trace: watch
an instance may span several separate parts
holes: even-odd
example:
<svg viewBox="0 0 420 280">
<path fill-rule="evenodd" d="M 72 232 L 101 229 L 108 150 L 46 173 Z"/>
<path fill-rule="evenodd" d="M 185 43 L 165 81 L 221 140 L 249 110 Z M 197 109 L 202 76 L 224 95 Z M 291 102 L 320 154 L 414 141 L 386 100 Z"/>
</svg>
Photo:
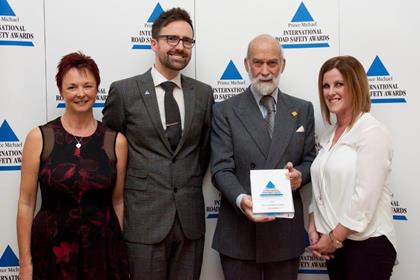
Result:
<svg viewBox="0 0 420 280">
<path fill-rule="evenodd" d="M 332 245 L 335 249 L 339 249 L 343 247 L 343 243 L 335 238 L 334 233 L 333 235 L 333 231 L 332 229 L 329 233 L 329 237 L 332 243 Z"/>
</svg>

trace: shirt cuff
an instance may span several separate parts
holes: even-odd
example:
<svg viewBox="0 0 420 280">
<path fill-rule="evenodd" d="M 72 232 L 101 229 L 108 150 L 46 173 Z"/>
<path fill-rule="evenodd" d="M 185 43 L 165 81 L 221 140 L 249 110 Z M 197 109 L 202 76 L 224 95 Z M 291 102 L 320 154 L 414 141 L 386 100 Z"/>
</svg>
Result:
<svg viewBox="0 0 420 280">
<path fill-rule="evenodd" d="M 239 195 L 238 196 L 236 199 L 236 206 L 244 213 L 245 213 L 241 207 L 241 201 L 242 199 L 246 194 L 243 193 Z"/>
<path fill-rule="evenodd" d="M 357 219 L 352 218 L 347 215 L 343 215 L 339 222 L 344 226 L 350 229 L 351 230 L 358 232 L 363 232 L 366 228 L 369 222 L 369 220 L 367 216 L 367 214 L 363 213 L 364 214 L 360 214 Z"/>
</svg>

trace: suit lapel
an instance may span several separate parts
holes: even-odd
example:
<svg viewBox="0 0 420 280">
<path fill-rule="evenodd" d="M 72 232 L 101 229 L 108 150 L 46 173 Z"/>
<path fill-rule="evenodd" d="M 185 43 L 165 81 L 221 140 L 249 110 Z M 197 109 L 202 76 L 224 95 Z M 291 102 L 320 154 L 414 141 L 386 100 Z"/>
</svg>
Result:
<svg viewBox="0 0 420 280">
<path fill-rule="evenodd" d="M 189 132 L 193 118 L 194 110 L 195 106 L 196 94 L 194 90 L 194 85 L 191 83 L 181 75 L 182 91 L 183 89 L 184 99 L 185 117 L 183 133 L 179 143 L 174 153 L 174 155 L 176 155 L 182 147 L 185 142 L 185 141 L 189 134 Z"/>
<path fill-rule="evenodd" d="M 292 113 L 294 111 L 292 107 L 285 101 L 283 94 L 279 90 L 278 96 L 273 135 L 266 164 L 267 167 L 274 168 L 283 157 L 286 149 L 292 137 L 295 132 L 297 119 Z"/>
<path fill-rule="evenodd" d="M 165 132 L 163 128 L 158 105 L 157 100 L 154 84 L 151 74 L 150 70 L 141 76 L 137 83 L 141 96 L 143 100 L 150 119 L 158 134 L 167 149 L 171 152 L 171 148 Z"/>
<path fill-rule="evenodd" d="M 270 145 L 270 137 L 264 120 L 260 110 L 251 91 L 249 87 L 244 93 L 242 97 L 238 106 L 233 108 L 239 119 L 241 121 L 255 143 L 265 158 L 267 158 L 268 153 Z"/>
</svg>

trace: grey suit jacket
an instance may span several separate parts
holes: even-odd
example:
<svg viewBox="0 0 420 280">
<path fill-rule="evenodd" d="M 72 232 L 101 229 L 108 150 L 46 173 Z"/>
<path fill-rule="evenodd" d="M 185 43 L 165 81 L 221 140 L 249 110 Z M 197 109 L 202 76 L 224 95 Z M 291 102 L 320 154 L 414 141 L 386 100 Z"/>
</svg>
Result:
<svg viewBox="0 0 420 280">
<path fill-rule="evenodd" d="M 258 262 L 275 262 L 289 259 L 299 256 L 304 250 L 304 234 L 302 202 L 299 191 L 293 192 L 295 215 L 294 219 L 280 219 L 267 223 L 255 223 L 250 221 L 236 205 L 236 199 L 240 193 L 250 194 L 250 169 L 283 169 L 289 160 L 302 173 L 303 185 L 310 181 L 310 166 L 315 156 L 314 123 L 313 107 L 311 103 L 288 95 L 279 91 L 273 136 L 271 141 L 264 120 L 249 87 L 245 92 L 213 106 L 212 136 L 211 140 L 212 156 L 211 168 L 213 183 L 222 194 L 222 198 L 217 225 L 213 241 L 213 248 L 223 254 L 233 258 L 245 260 L 254 260 Z M 300 126 L 304 127 L 304 132 L 296 132 Z"/>
<path fill-rule="evenodd" d="M 205 232 L 205 224 L 204 201 L 202 191 L 202 180 L 208 165 L 210 153 L 210 145 L 211 113 L 213 101 L 213 92 L 210 86 L 185 76 L 181 76 L 185 106 L 185 117 L 184 130 L 177 148 L 173 153 L 161 122 L 157 100 L 150 70 L 143 74 L 112 83 L 103 111 L 103 122 L 112 129 L 122 132 L 127 138 L 129 146 L 128 162 L 124 196 L 125 209 L 124 222 L 124 237 L 127 241 L 148 244 L 154 244 L 163 240 L 167 235 L 173 224 L 176 214 L 178 215 L 183 231 L 187 238 L 193 240 L 202 237 Z"/>
</svg>

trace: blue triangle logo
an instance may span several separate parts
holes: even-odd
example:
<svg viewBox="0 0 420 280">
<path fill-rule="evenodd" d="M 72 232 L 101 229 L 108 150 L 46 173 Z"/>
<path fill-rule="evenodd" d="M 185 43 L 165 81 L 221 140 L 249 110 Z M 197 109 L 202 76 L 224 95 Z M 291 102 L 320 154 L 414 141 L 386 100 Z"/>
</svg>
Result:
<svg viewBox="0 0 420 280">
<path fill-rule="evenodd" d="M 0 0 L 0 16 L 16 16 L 14 12 L 8 3 L 7 0 Z"/>
<path fill-rule="evenodd" d="M 0 259 L 0 267 L 10 267 L 19 266 L 19 261 L 17 257 L 10 247 L 9 245 L 8 245 L 3 253 L 3 254 Z"/>
<path fill-rule="evenodd" d="M 0 142 L 15 142 L 19 141 L 19 140 L 9 125 L 6 120 L 5 120 L 1 126 L 0 129 Z"/>
<path fill-rule="evenodd" d="M 267 189 L 274 189 L 275 187 L 275 186 L 270 180 L 266 186 Z"/>
<path fill-rule="evenodd" d="M 378 56 L 376 56 L 369 69 L 367 73 L 367 76 L 390 76 L 389 72 L 387 70 L 382 62 Z"/>
<path fill-rule="evenodd" d="M 154 9 L 152 13 L 147 21 L 149 23 L 153 23 L 159 16 L 163 11 L 162 7 L 161 7 L 160 3 L 157 3 L 157 4 Z"/>
<path fill-rule="evenodd" d="M 311 15 L 307 9 L 303 2 L 302 1 L 296 12 L 293 18 L 292 17 L 292 22 L 312 22 L 314 21 Z"/>
<path fill-rule="evenodd" d="M 231 59 L 220 79 L 223 80 L 241 80 L 243 79 L 232 60 Z"/>
<path fill-rule="evenodd" d="M 265 188 L 260 195 L 261 196 L 265 197 L 280 196 L 280 197 L 284 195 L 276 188 L 276 187 L 272 181 L 269 181 L 265 187 Z"/>
</svg>

